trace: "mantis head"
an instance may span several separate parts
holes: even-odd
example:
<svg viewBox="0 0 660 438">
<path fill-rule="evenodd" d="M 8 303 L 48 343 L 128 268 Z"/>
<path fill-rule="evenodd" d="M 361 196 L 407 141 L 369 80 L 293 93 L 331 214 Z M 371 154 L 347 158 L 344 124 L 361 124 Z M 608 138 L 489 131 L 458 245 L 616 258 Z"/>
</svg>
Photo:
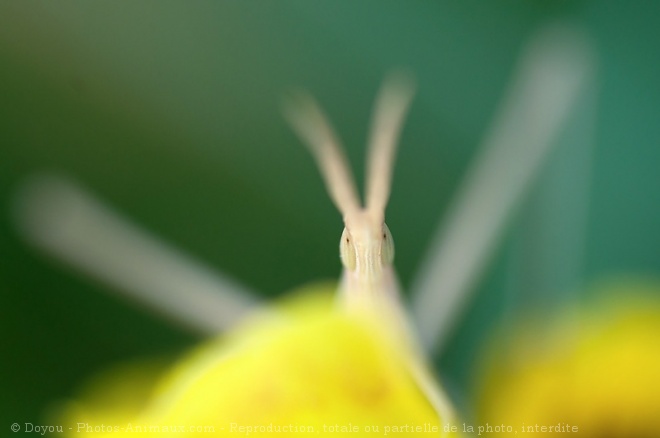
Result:
<svg viewBox="0 0 660 438">
<path fill-rule="evenodd" d="M 410 105 L 414 91 L 412 80 L 404 74 L 398 73 L 387 77 L 378 96 L 372 121 L 366 172 L 365 203 L 361 202 L 343 150 L 327 118 L 317 103 L 310 95 L 301 92 L 285 107 L 285 115 L 294 130 L 311 151 L 319 167 L 331 198 L 343 217 L 345 227 L 340 240 L 340 255 L 349 287 L 367 291 L 381 289 L 387 281 L 394 257 L 394 243 L 390 232 L 384 221 L 384 214 L 390 192 L 391 180 L 397 142 L 405 115 Z"/>
</svg>

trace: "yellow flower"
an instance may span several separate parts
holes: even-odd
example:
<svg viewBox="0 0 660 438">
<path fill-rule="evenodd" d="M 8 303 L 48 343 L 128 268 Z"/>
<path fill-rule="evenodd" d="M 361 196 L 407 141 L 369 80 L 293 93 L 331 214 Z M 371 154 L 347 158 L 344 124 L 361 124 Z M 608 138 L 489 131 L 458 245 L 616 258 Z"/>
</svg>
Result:
<svg viewBox="0 0 660 438">
<path fill-rule="evenodd" d="M 660 437 L 660 312 L 659 287 L 628 284 L 616 286 L 602 295 L 607 297 L 585 311 L 565 314 L 548 329 L 536 324 L 529 324 L 518 327 L 510 344 L 498 343 L 492 349 L 489 360 L 484 362 L 491 366 L 483 375 L 479 407 L 481 424 L 512 426 L 513 431 L 529 436 L 547 436 L 551 431 L 578 432 L 580 437 Z"/>
<path fill-rule="evenodd" d="M 441 419 L 411 369 L 407 349 L 389 336 L 367 316 L 336 311 L 327 291 L 307 291 L 278 310 L 253 316 L 236 330 L 199 348 L 160 378 L 150 394 L 130 413 L 122 401 L 116 406 L 95 411 L 89 399 L 70 403 L 65 408 L 64 421 L 71 429 L 70 437 L 164 436 L 176 431 L 181 436 L 261 436 L 278 432 L 278 437 L 303 433 L 332 434 L 351 432 L 351 436 L 381 436 L 387 433 L 399 436 L 439 436 L 443 429 Z M 112 380 L 124 380 L 127 374 L 119 372 L 105 384 L 109 390 L 117 390 Z M 103 398 L 102 391 L 97 389 L 93 398 Z"/>
</svg>

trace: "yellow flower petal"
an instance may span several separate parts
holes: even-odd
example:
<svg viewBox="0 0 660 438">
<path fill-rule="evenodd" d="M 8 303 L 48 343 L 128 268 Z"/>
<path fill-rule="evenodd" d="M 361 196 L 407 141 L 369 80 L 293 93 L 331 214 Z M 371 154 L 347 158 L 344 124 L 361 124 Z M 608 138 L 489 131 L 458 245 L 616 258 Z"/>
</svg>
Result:
<svg viewBox="0 0 660 438">
<path fill-rule="evenodd" d="M 438 437 L 442 429 L 441 420 L 412 373 L 405 348 L 393 341 L 369 317 L 335 311 L 327 293 L 312 293 L 308 290 L 301 297 L 286 304 L 276 313 L 272 311 L 256 316 L 234 331 L 198 349 L 172 369 L 157 386 L 151 398 L 139 414 L 127 422 L 112 424 L 100 416 L 96 422 L 120 428 L 109 434 L 100 433 L 92 436 L 120 436 L 140 433 L 140 436 L 168 436 L 163 430 L 180 432 L 177 436 L 259 436 L 278 432 L 280 436 L 312 432 L 320 434 L 351 432 L 353 436 L 381 436 L 388 432 L 400 436 L 425 434 Z M 117 418 L 111 411 L 106 418 Z"/>
<path fill-rule="evenodd" d="M 548 427 L 562 425 L 576 426 L 580 436 L 595 437 L 643 437 L 660 436 L 660 311 L 659 286 L 650 287 L 628 284 L 619 288 L 588 310 L 578 314 L 577 325 L 565 316 L 549 331 L 539 326 L 528 325 L 520 327 L 511 347 L 498 343 L 487 362 L 489 366 L 481 389 L 481 419 L 483 423 L 512 425 L 514 430 L 529 436 L 548 436 Z"/>
</svg>

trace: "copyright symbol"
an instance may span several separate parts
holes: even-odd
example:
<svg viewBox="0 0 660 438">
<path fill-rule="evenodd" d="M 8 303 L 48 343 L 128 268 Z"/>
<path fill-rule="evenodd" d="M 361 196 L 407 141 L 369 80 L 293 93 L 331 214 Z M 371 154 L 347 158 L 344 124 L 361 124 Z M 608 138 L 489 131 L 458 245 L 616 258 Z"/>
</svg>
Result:
<svg viewBox="0 0 660 438">
<path fill-rule="evenodd" d="M 18 432 L 20 429 L 20 425 L 17 423 L 15 423 L 11 425 L 11 430 L 14 432 Z"/>
</svg>

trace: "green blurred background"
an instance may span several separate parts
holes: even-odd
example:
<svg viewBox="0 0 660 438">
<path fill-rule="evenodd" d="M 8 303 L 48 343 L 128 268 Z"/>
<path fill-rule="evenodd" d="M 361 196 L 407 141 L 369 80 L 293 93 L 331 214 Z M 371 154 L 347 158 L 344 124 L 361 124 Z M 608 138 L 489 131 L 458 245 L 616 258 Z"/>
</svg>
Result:
<svg viewBox="0 0 660 438">
<path fill-rule="evenodd" d="M 561 18 L 588 30 L 598 55 L 596 126 L 591 141 L 584 142 L 584 123 L 576 115 L 507 231 L 507 235 L 480 281 L 469 311 L 436 365 L 460 404 L 465 394 L 478 345 L 498 322 L 526 309 L 586 295 L 593 284 L 616 275 L 657 276 L 660 271 L 660 27 L 658 2 L 542 1 L 362 2 L 300 1 L 265 2 L 81 1 L 48 2 L 0 0 L 0 430 L 15 422 L 38 422 L 48 404 L 70 395 L 83 378 L 114 362 L 141 357 L 174 355 L 193 345 L 199 338 L 114 295 L 104 287 L 24 243 L 11 216 L 18 185 L 31 173 L 47 171 L 68 175 L 138 224 L 166 241 L 269 297 L 309 281 L 339 276 L 338 244 L 342 220 L 329 200 L 311 158 L 285 124 L 280 113 L 281 98 L 289 88 L 305 87 L 319 98 L 343 138 L 359 182 L 363 178 L 364 150 L 373 98 L 386 71 L 404 66 L 416 74 L 419 90 L 403 134 L 387 220 L 397 244 L 397 267 L 404 287 L 411 283 L 429 242 L 502 97 L 521 48 L 537 28 Z"/>
</svg>

